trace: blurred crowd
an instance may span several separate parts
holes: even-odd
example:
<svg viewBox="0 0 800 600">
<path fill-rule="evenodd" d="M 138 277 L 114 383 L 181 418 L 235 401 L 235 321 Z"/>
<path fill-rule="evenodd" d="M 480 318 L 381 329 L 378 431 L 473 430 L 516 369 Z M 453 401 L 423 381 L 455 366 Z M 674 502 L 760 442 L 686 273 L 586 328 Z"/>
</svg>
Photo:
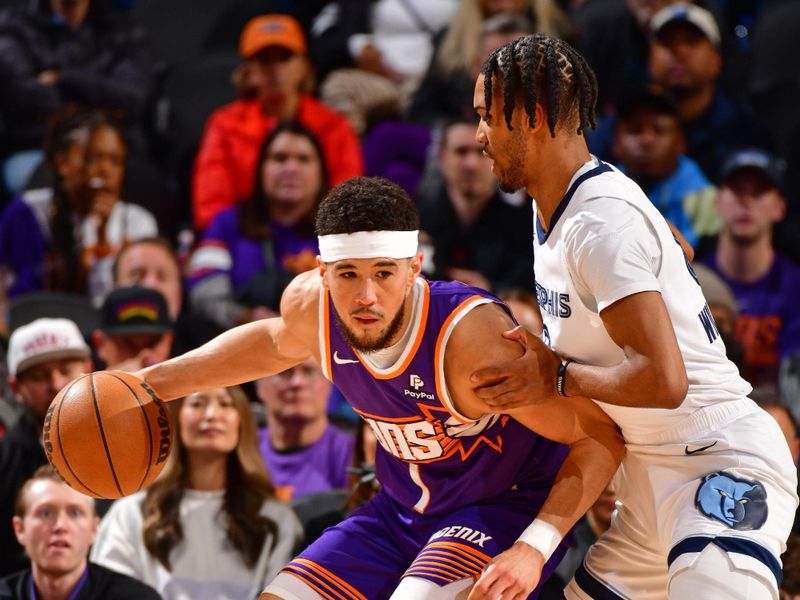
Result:
<svg viewBox="0 0 800 600">
<path fill-rule="evenodd" d="M 78 586 L 88 598 L 252 598 L 297 551 L 375 492 L 375 440 L 313 361 L 240 388 L 201 391 L 173 404 L 177 450 L 156 485 L 111 505 L 82 497 L 50 471 L 39 439 L 47 406 L 65 382 L 90 369 L 136 370 L 198 346 L 229 327 L 277 314 L 282 291 L 292 277 L 314 267 L 318 249 L 313 223 L 317 205 L 331 187 L 357 174 L 383 176 L 401 185 L 419 204 L 425 276 L 452 279 L 494 291 L 509 301 L 521 323 L 535 330 L 539 310 L 534 286 L 531 205 L 524 192 L 502 193 L 475 137 L 474 84 L 484 60 L 494 49 L 520 36 L 539 32 L 569 40 L 587 59 L 599 79 L 598 128 L 585 132 L 591 151 L 632 178 L 694 248 L 694 268 L 730 357 L 755 388 L 752 397 L 777 419 L 798 462 L 800 408 L 800 70 L 800 3 L 781 0 L 337 0 L 0 0 L 0 439 L 0 598 L 55 597 Z M 575 531 L 575 545 L 542 598 L 557 598 L 585 550 L 607 526 L 615 502 L 611 486 Z M 784 561 L 786 598 L 800 597 L 800 538 L 792 536 Z M 221 432 L 212 439 L 197 432 L 210 422 Z M 56 581 L 41 574 L 69 573 Z"/>
</svg>

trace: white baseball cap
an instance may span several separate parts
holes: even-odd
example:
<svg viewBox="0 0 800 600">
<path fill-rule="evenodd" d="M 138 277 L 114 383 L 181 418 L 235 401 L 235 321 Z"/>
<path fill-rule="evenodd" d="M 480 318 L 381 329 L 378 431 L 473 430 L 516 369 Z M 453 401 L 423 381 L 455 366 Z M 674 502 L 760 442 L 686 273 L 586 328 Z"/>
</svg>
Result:
<svg viewBox="0 0 800 600">
<path fill-rule="evenodd" d="M 715 45 L 719 46 L 721 38 L 719 28 L 715 19 L 711 12 L 699 6 L 689 3 L 676 3 L 665 6 L 651 18 L 650 25 L 651 32 L 656 35 L 668 25 L 677 22 L 681 22 L 693 27 L 701 33 Z"/>
<path fill-rule="evenodd" d="M 10 337 L 7 360 L 10 377 L 16 377 L 18 373 L 38 364 L 52 360 L 67 358 L 85 359 L 90 357 L 90 350 L 76 324 L 68 319 L 56 318 L 40 318 L 13 331 Z"/>
</svg>

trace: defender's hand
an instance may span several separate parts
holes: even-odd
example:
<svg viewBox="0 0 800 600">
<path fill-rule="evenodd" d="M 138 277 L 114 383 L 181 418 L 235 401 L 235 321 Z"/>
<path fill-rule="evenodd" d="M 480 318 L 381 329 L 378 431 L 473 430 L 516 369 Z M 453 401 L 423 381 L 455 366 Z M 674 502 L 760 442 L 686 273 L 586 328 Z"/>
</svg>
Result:
<svg viewBox="0 0 800 600">
<path fill-rule="evenodd" d="M 520 326 L 503 334 L 505 338 L 518 341 L 526 350 L 520 358 L 499 365 L 478 370 L 471 375 L 471 382 L 476 385 L 476 395 L 485 401 L 491 408 L 501 411 L 546 401 L 556 395 L 555 380 L 560 362 L 559 357 L 540 339 Z"/>
<path fill-rule="evenodd" d="M 517 541 L 512 547 L 495 557 L 486 567 L 470 593 L 467 600 L 524 600 L 538 584 L 545 561 L 541 553 L 526 543 Z"/>
</svg>

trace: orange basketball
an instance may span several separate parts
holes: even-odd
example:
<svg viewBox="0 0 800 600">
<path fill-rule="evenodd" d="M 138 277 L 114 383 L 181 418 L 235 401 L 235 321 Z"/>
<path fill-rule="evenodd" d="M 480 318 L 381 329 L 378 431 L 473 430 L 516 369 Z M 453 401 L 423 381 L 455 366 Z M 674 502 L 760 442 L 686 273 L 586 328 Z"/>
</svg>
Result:
<svg viewBox="0 0 800 600">
<path fill-rule="evenodd" d="M 172 443 L 172 430 L 170 417 L 163 403 L 148 386 L 136 377 L 121 371 L 101 371 L 80 376 L 65 386 L 57 395 L 49 408 L 44 422 L 43 441 L 48 460 L 70 486 L 82 493 L 98 498 L 114 499 L 131 494 L 147 486 L 158 476 L 168 457 Z"/>
</svg>

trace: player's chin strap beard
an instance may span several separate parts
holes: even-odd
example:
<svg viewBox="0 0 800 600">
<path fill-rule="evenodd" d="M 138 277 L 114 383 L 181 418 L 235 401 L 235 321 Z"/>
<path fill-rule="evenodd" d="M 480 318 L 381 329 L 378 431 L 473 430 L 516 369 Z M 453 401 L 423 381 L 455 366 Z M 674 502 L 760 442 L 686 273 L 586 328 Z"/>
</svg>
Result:
<svg viewBox="0 0 800 600">
<path fill-rule="evenodd" d="M 412 257 L 416 255 L 418 246 L 418 230 L 404 231 L 366 231 L 343 234 L 333 234 L 318 236 L 321 262 L 329 263 L 345 259 L 359 259 L 382 258 L 403 259 Z"/>
<path fill-rule="evenodd" d="M 335 323 L 345 341 L 359 352 L 364 352 L 368 353 L 382 350 L 387 348 L 402 326 L 405 314 L 404 305 L 402 305 L 380 338 L 367 345 L 364 344 L 351 330 L 342 319 L 334 305 L 334 313 Z"/>
</svg>

